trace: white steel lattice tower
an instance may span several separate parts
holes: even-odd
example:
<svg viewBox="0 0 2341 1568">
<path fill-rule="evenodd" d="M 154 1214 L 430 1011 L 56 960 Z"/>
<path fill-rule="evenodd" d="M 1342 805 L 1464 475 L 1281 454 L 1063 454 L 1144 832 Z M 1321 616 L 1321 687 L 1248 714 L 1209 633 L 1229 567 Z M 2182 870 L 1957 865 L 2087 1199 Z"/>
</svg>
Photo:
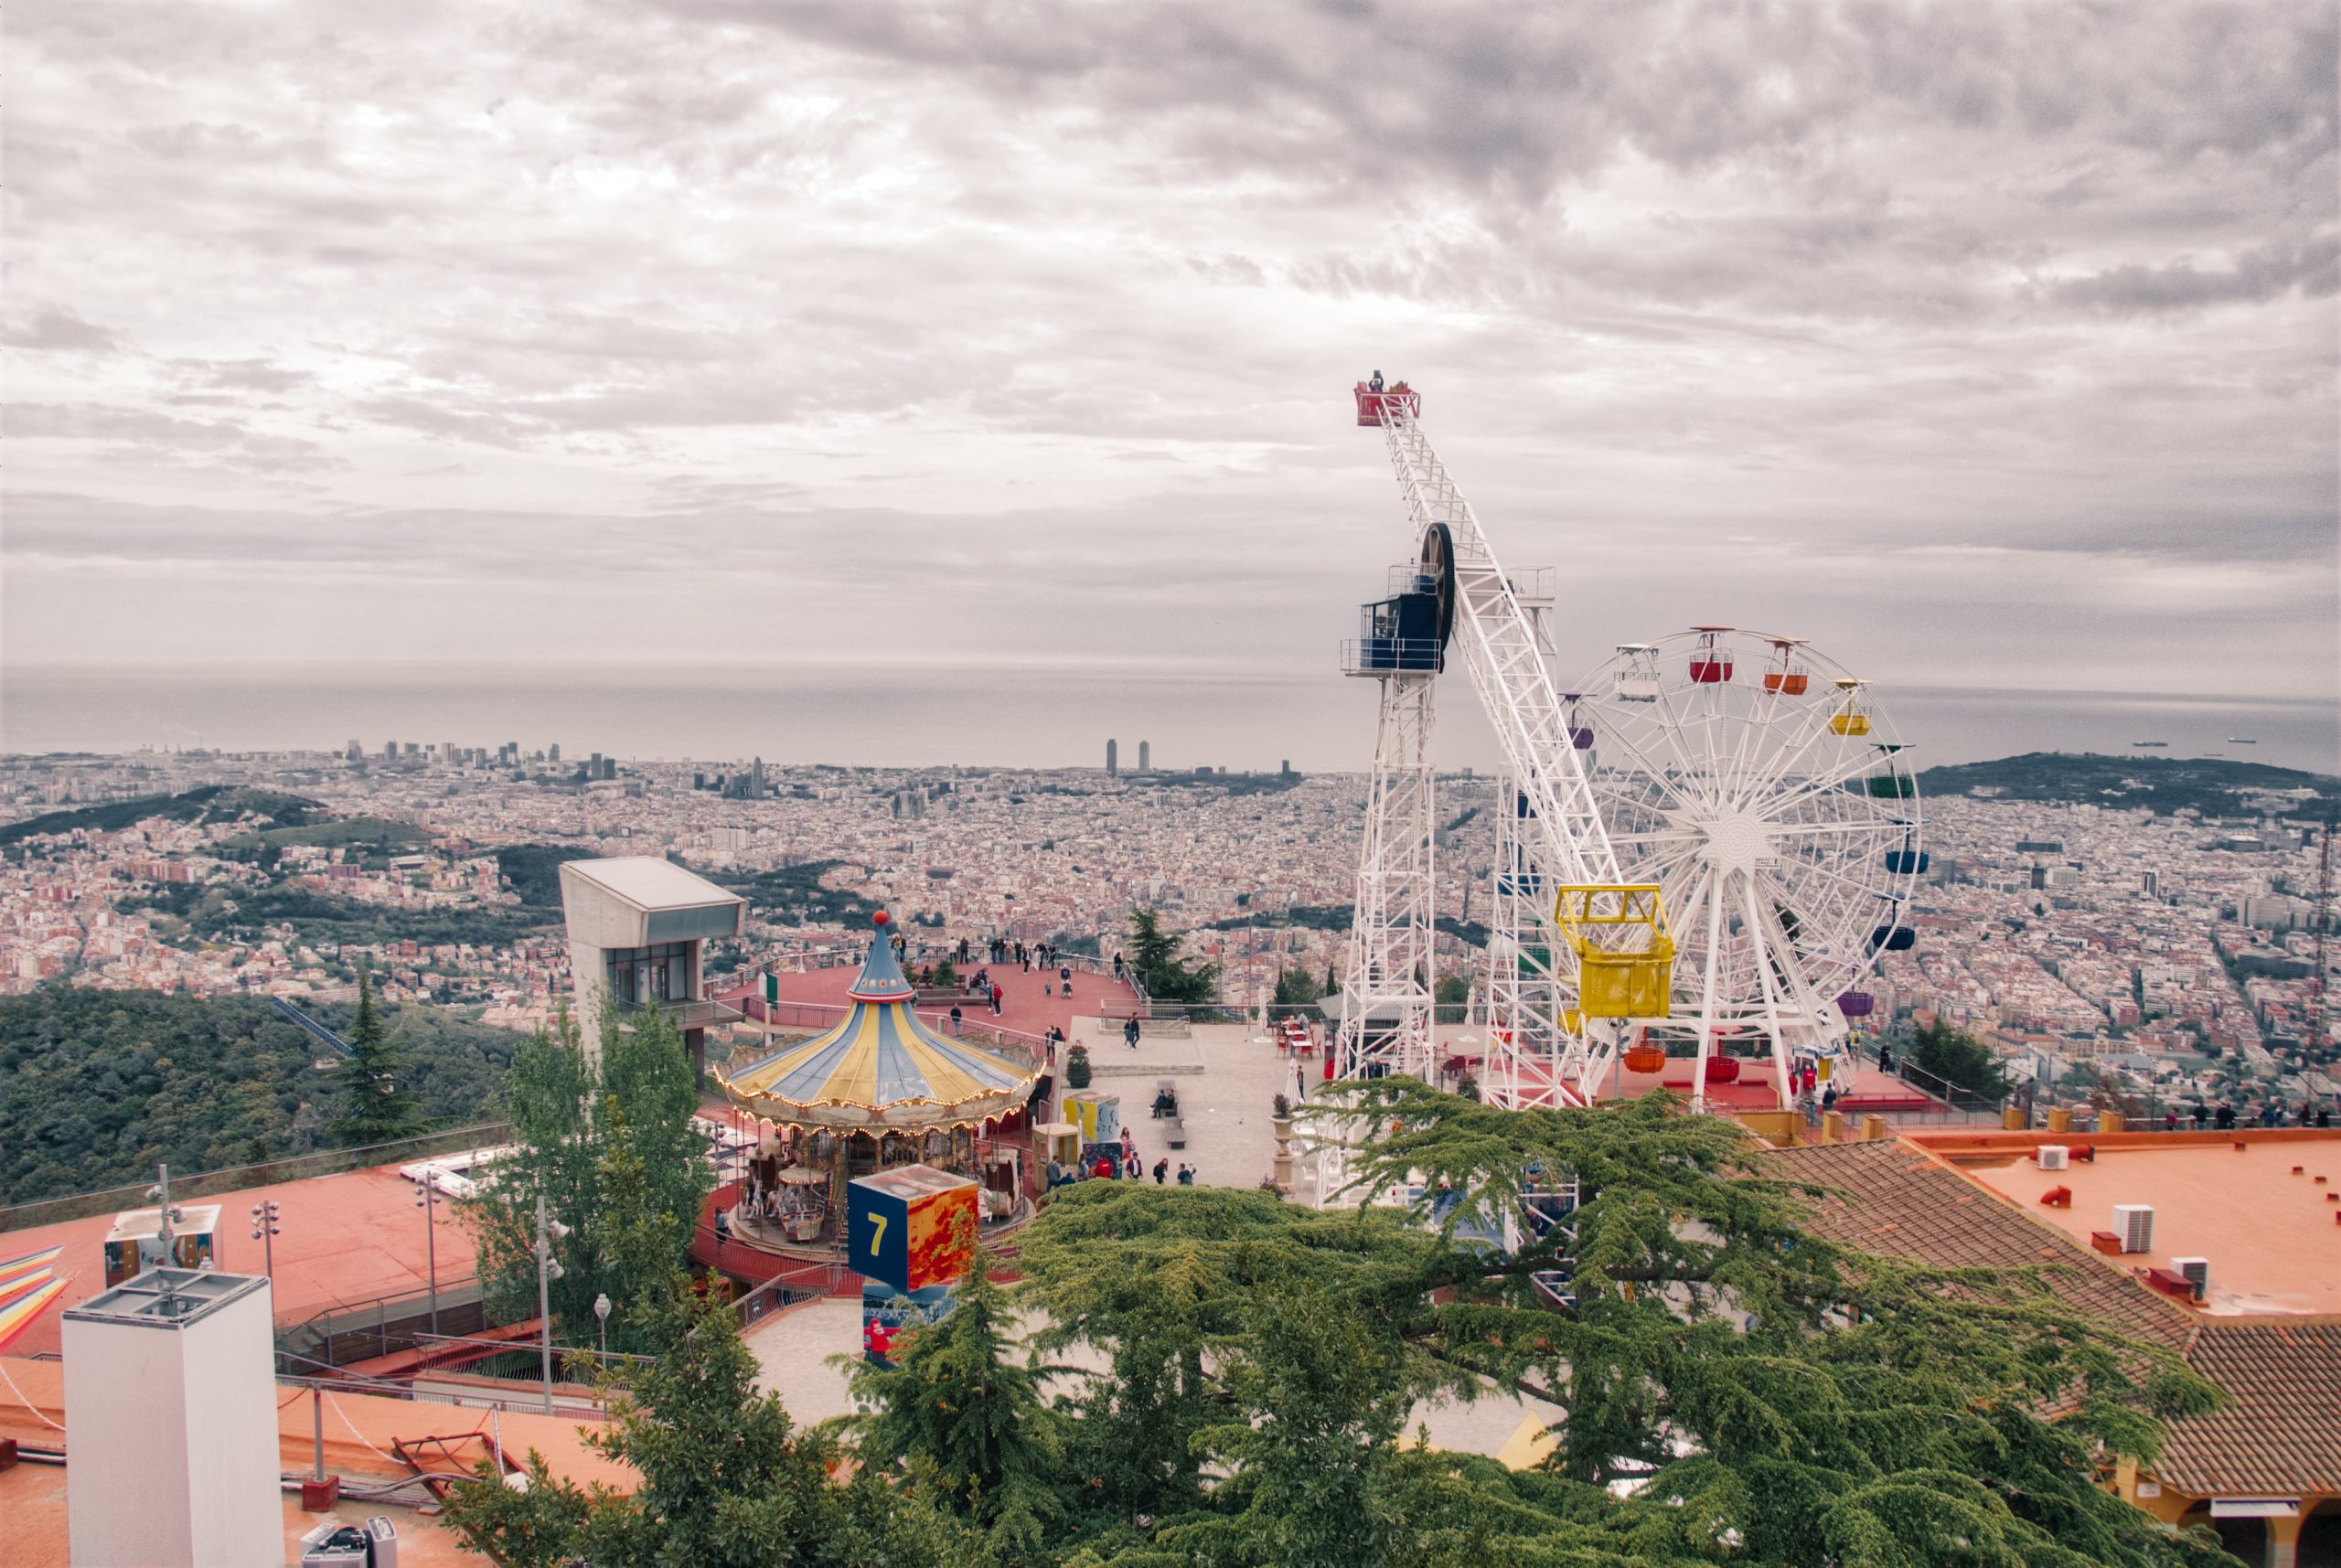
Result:
<svg viewBox="0 0 2341 1568">
<path fill-rule="evenodd" d="M 1499 874 L 1515 877 L 1510 905 L 1500 910 L 1493 940 L 1512 949 L 1491 964 L 1487 1093 L 1498 1103 L 1515 1105 L 1573 1104 L 1589 1098 L 1614 1059 L 1624 1030 L 1617 1021 L 1577 1017 L 1576 957 L 1552 931 L 1550 907 L 1556 886 L 1619 884 L 1619 867 L 1577 748 L 1568 709 L 1545 664 L 1546 635 L 1538 613 L 1554 603 L 1550 581 L 1510 575 L 1417 422 L 1418 398 L 1401 385 L 1387 390 L 1359 387 L 1360 423 L 1381 426 L 1415 539 L 1421 540 L 1421 571 L 1442 589 L 1442 644 L 1448 619 L 1502 751 L 1510 784 L 1499 791 L 1500 846 Z M 1521 980 L 1523 957 L 1533 972 Z"/>
<path fill-rule="evenodd" d="M 1337 1070 L 1343 1077 L 1367 1076 L 1376 1069 L 1426 1077 L 1430 1057 L 1435 784 L 1432 761 L 1435 674 L 1358 669 L 1353 674 L 1381 673 L 1381 688 L 1375 757 L 1368 792 L 1365 830 L 1357 876 L 1353 923 L 1342 987 L 1343 1012 L 1335 1044 Z"/>
</svg>

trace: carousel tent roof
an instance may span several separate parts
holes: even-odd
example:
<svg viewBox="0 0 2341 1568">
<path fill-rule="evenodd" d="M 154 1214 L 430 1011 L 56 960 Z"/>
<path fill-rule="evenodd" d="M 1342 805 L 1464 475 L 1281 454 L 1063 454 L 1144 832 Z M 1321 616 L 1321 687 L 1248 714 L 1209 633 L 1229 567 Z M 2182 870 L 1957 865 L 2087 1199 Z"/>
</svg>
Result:
<svg viewBox="0 0 2341 1568">
<path fill-rule="evenodd" d="M 861 975 L 850 992 L 854 1005 L 841 1022 L 810 1040 L 790 1044 L 730 1077 L 717 1076 L 735 1104 L 754 1114 L 784 1119 L 792 1109 L 825 1109 L 882 1115 L 890 1110 L 932 1107 L 944 1112 L 989 1111 L 1028 1093 L 1040 1070 L 935 1032 L 910 1011 L 914 990 L 903 975 L 885 928 L 881 925 Z"/>
</svg>

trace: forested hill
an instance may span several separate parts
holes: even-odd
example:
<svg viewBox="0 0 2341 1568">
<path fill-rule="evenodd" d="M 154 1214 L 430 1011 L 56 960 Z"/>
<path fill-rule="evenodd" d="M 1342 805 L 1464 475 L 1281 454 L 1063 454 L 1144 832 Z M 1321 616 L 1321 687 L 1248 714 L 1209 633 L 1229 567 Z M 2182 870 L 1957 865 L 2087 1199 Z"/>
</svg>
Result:
<svg viewBox="0 0 2341 1568">
<path fill-rule="evenodd" d="M 0 843 L 13 843 L 33 836 L 59 834 L 80 829 L 112 832 L 151 819 L 185 823 L 233 822 L 249 816 L 272 827 L 289 828 L 307 826 L 325 814 L 320 803 L 305 797 L 262 789 L 207 785 L 175 795 L 161 795 L 59 810 L 0 826 Z"/>
<path fill-rule="evenodd" d="M 260 1000 L 197 998 L 153 992 L 48 986 L 27 996 L 0 998 L 0 1205 L 30 1201 L 150 1179 L 159 1160 L 190 1173 L 278 1158 L 333 1144 L 340 1105 L 340 1077 L 315 1066 L 322 1048 Z M 524 1038 L 443 1008 L 410 1006 L 382 1009 L 390 1035 L 404 1051 L 420 1106 L 433 1125 L 466 1125 L 496 1116 L 505 1069 Z M 347 1033 L 350 1007 L 310 1008 L 329 1028 Z"/>
<path fill-rule="evenodd" d="M 2276 816 L 2320 822 L 2341 803 L 2341 778 L 2273 765 L 2228 759 L 2034 752 L 1989 762 L 1933 767 L 1917 775 L 1921 795 L 1984 795 L 2016 800 L 2082 803 L 2171 814 L 2188 806 L 2207 816 L 2258 816 L 2264 803 L 2276 807 Z M 2312 792 L 2308 797 L 2280 799 L 2296 790 Z"/>
</svg>

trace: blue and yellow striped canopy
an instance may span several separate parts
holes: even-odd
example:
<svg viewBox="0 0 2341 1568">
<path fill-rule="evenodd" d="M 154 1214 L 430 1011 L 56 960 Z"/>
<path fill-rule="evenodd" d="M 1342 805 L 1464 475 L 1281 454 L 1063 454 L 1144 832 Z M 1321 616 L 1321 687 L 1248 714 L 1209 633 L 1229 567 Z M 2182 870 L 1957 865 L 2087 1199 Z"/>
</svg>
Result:
<svg viewBox="0 0 2341 1568">
<path fill-rule="evenodd" d="M 854 1003 L 843 1021 L 812 1039 L 788 1045 L 732 1076 L 716 1075 L 733 1102 L 753 1114 L 782 1121 L 801 1118 L 829 1124 L 885 1120 L 890 1125 L 926 1120 L 914 1113 L 932 1108 L 937 1121 L 991 1115 L 1019 1104 L 1037 1079 L 1038 1070 L 938 1033 L 915 1018 L 909 1006 L 912 995 L 882 929 L 850 994 Z"/>
</svg>

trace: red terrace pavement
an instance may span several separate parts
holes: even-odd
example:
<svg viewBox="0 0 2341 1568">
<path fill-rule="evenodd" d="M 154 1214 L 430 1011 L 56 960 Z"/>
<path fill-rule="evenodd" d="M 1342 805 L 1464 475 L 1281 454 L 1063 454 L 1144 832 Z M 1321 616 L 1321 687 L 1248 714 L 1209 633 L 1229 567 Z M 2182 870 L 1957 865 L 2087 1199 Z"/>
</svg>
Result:
<svg viewBox="0 0 2341 1568">
<path fill-rule="evenodd" d="M 1059 996 L 1043 996 L 1042 987 L 1061 985 L 1054 972 L 1025 972 L 1012 962 L 989 967 L 992 980 L 1003 989 L 1003 1015 L 995 1021 L 988 1010 L 967 1003 L 962 1008 L 969 1022 L 996 1022 L 1005 1028 L 1038 1036 L 1053 1024 L 1070 1037 L 1074 1016 L 1099 1018 L 1101 999 L 1113 998 L 1127 1004 L 1136 1000 L 1130 986 L 1075 967 L 1073 979 L 1074 996 L 1070 1001 Z M 850 1007 L 848 991 L 861 971 L 860 962 L 803 973 L 781 973 L 777 977 L 782 1001 Z M 721 998 L 734 1006 L 745 1006 L 753 1023 L 758 1010 L 750 988 L 728 993 Z M 947 1021 L 948 1006 L 937 1008 L 922 1005 L 915 1010 L 930 1022 Z"/>
<path fill-rule="evenodd" d="M 294 1325 L 325 1311 L 424 1288 L 428 1283 L 424 1212 L 413 1205 L 413 1189 L 392 1165 L 200 1198 L 176 1200 L 183 1209 L 219 1205 L 214 1265 L 227 1272 L 257 1275 L 264 1269 L 262 1243 L 251 1239 L 250 1208 L 265 1198 L 279 1202 L 281 1234 L 274 1239 L 274 1318 L 280 1326 Z M 63 1243 L 58 1272 L 70 1278 L 65 1293 L 9 1349 L 16 1357 L 59 1350 L 61 1311 L 105 1289 L 102 1242 L 115 1217 L 111 1213 L 22 1231 L 0 1232 L 0 1259 Z M 437 1275 L 443 1285 L 470 1279 L 476 1269 L 472 1240 L 444 1200 L 435 1207 Z"/>
</svg>

